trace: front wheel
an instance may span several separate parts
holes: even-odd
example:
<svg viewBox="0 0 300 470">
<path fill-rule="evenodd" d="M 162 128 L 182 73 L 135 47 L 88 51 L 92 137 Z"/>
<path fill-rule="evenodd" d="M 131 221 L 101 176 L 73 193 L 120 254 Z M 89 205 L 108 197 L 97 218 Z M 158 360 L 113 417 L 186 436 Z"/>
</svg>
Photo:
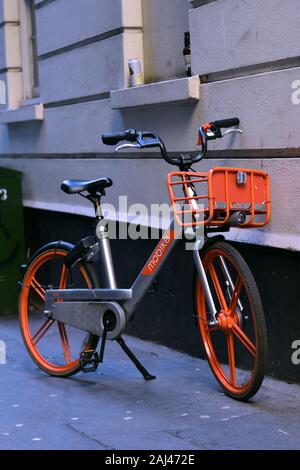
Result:
<svg viewBox="0 0 300 470">
<path fill-rule="evenodd" d="M 66 243 L 53 243 L 41 249 L 30 262 L 22 280 L 19 301 L 19 315 L 21 330 L 25 345 L 31 357 L 40 368 L 48 374 L 60 377 L 71 376 L 80 370 L 80 356 L 81 352 L 96 348 L 98 341 L 98 337 L 85 333 L 63 323 L 44 317 L 45 291 L 48 289 L 95 288 L 96 277 L 91 267 L 79 261 L 74 268 L 68 268 L 64 263 L 64 259 L 73 246 Z"/>
<path fill-rule="evenodd" d="M 202 285 L 197 275 L 195 277 L 195 306 L 201 335 L 208 362 L 216 378 L 226 393 L 233 398 L 244 401 L 249 400 L 259 389 L 264 378 L 267 350 L 267 338 L 265 322 L 262 304 L 257 286 L 246 262 L 236 249 L 224 242 L 218 242 L 207 248 L 201 257 L 218 314 L 217 317 L 218 325 L 210 326 L 211 315 Z"/>
</svg>

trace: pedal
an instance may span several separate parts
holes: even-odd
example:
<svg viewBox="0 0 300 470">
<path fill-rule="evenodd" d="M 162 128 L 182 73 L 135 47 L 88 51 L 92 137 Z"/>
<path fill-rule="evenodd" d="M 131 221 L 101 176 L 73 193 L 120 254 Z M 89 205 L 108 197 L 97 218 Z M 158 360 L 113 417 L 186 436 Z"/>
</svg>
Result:
<svg viewBox="0 0 300 470">
<path fill-rule="evenodd" d="M 84 373 L 95 372 L 97 369 L 100 362 L 99 354 L 94 350 L 89 350 L 81 353 L 80 358 L 80 366 Z"/>
</svg>

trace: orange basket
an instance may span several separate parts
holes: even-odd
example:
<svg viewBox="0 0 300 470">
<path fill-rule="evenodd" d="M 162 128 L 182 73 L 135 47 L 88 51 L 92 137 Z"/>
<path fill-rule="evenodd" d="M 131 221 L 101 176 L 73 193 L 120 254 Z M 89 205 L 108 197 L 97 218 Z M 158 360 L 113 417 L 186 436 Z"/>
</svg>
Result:
<svg viewBox="0 0 300 470">
<path fill-rule="evenodd" d="M 270 187 L 270 182 L 268 174 L 259 170 L 236 168 L 216 167 L 207 172 L 176 172 L 168 174 L 167 179 L 168 189 L 176 220 L 179 225 L 185 227 L 193 227 L 201 225 L 210 226 L 221 226 L 225 225 L 236 226 L 241 228 L 258 227 L 264 226 L 269 222 L 271 214 Z"/>
</svg>

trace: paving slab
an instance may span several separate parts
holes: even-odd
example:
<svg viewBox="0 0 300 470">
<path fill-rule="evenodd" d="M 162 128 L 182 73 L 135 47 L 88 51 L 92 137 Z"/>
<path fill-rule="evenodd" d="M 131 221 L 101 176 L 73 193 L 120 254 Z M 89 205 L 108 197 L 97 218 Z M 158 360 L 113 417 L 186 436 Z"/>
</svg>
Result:
<svg viewBox="0 0 300 470">
<path fill-rule="evenodd" d="M 86 374 L 80 373 L 70 379 L 60 379 L 47 376 L 32 361 L 24 347 L 16 318 L 2 318 L 0 320 L 0 339 L 6 343 L 7 361 L 5 365 L 0 365 L 0 449 L 26 449 L 159 450 L 244 449 L 300 449 L 300 386 L 288 384 L 267 378 L 258 394 L 248 403 L 240 403 L 224 395 L 215 380 L 206 361 L 177 352 L 163 346 L 130 337 L 126 338 L 128 344 L 142 362 L 158 379 L 146 383 L 117 344 L 108 342 L 104 363 L 96 373 Z"/>
</svg>

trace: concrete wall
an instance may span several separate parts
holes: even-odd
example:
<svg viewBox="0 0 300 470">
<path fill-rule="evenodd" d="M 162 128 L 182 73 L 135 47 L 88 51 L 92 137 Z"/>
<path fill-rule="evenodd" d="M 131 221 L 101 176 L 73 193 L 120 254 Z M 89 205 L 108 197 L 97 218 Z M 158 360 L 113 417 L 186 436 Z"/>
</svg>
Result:
<svg viewBox="0 0 300 470">
<path fill-rule="evenodd" d="M 189 30 L 189 0 L 143 0 L 143 17 L 144 39 L 145 63 L 145 74 L 146 82 L 149 83 L 176 77 L 184 76 L 183 60 L 184 32 Z"/>
<path fill-rule="evenodd" d="M 16 106 L 20 101 L 22 97 L 21 66 L 20 38 L 19 23 L 19 5 L 18 0 L 6 0 L 0 2 L 0 80 L 4 81 L 6 85 L 7 91 L 6 101 L 10 107 Z"/>
<path fill-rule="evenodd" d="M 107 201 L 116 200 L 118 194 L 128 194 L 130 202 L 137 199 L 148 204 L 168 199 L 163 177 L 171 169 L 153 153 L 145 159 L 138 155 L 115 156 L 112 148 L 103 146 L 100 137 L 103 132 L 133 127 L 153 130 L 161 134 L 171 152 L 196 152 L 196 138 L 198 125 L 204 121 L 239 115 L 245 135 L 218 141 L 210 146 L 209 159 L 197 168 L 204 168 L 226 164 L 263 168 L 270 172 L 272 183 L 273 216 L 271 224 L 263 230 L 249 230 L 232 234 L 232 238 L 286 248 L 300 249 L 300 210 L 298 181 L 300 170 L 300 104 L 293 98 L 300 75 L 300 31 L 298 27 L 300 11 L 297 0 L 257 0 L 242 2 L 235 0 L 195 1 L 143 0 L 132 0 L 54 0 L 50 2 L 36 0 L 40 85 L 40 100 L 45 106 L 44 121 L 0 125 L 0 165 L 24 170 L 24 203 L 37 207 L 84 213 L 90 213 L 79 198 L 66 196 L 59 191 L 60 181 L 65 177 L 112 176 L 116 183 L 108 193 Z M 193 74 L 201 76 L 201 96 L 198 104 L 177 103 L 113 111 L 109 95 L 110 91 L 128 86 L 128 58 L 137 57 L 144 63 L 147 81 L 163 80 L 184 75 L 183 48 L 183 32 L 191 30 Z M 19 106 L 22 99 L 22 66 L 18 58 L 19 15 L 16 0 L 0 0 L 0 65 L 0 78 L 8 82 L 9 107 Z"/>
<path fill-rule="evenodd" d="M 299 57 L 300 50 L 299 35 L 299 27 L 300 15 L 299 2 L 295 0 L 253 0 L 249 1 L 231 0 L 219 0 L 191 10 L 190 15 L 190 25 L 192 34 L 193 50 L 193 72 L 202 75 L 261 64 L 268 64 L 272 68 L 272 62 L 285 60 L 288 66 L 292 64 L 292 59 Z"/>
</svg>

